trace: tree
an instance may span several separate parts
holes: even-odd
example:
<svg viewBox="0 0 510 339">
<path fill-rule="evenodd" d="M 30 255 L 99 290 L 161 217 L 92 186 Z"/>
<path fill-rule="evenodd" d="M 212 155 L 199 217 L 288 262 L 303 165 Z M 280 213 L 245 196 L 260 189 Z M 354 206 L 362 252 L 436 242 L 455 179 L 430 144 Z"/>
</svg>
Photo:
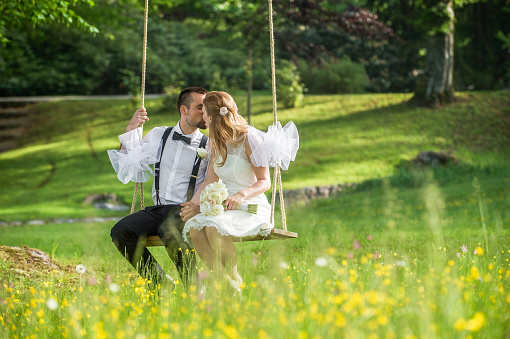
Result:
<svg viewBox="0 0 510 339">
<path fill-rule="evenodd" d="M 247 82 L 246 86 L 247 92 L 247 116 L 249 123 L 251 120 L 251 101 L 253 86 L 253 76 L 254 60 L 261 51 L 260 44 L 263 38 L 267 37 L 267 29 L 262 29 L 268 25 L 268 21 L 267 2 L 254 0 L 249 1 L 245 0 L 229 0 L 225 1 L 209 0 L 196 0 L 190 1 L 176 0 L 170 3 L 167 3 L 163 1 L 159 9 L 163 14 L 163 18 L 171 20 L 181 20 L 188 17 L 193 17 L 202 19 L 211 30 L 211 33 L 222 35 L 231 42 L 233 46 L 241 46 L 245 52 L 246 58 L 246 72 Z M 159 4 L 162 0 L 155 0 Z M 265 38 L 263 41 L 268 42 Z"/>
<path fill-rule="evenodd" d="M 328 1 L 324 0 L 273 0 L 275 11 L 278 15 L 279 21 L 275 24 L 276 30 L 275 34 L 280 50 L 280 58 L 293 60 L 297 64 L 305 64 L 314 69 L 321 70 L 328 68 L 333 64 L 350 59 L 353 65 L 359 64 L 363 66 L 363 76 L 368 76 L 368 81 L 363 89 L 375 92 L 391 91 L 395 88 L 406 88 L 402 84 L 404 80 L 396 74 L 394 68 L 398 61 L 395 51 L 400 45 L 401 41 L 391 28 L 379 19 L 372 11 L 365 8 L 360 5 L 363 1 L 339 0 Z M 313 79 L 326 72 L 308 72 L 313 78 L 307 77 L 305 83 L 311 91 L 318 90 L 310 83 L 319 83 L 318 79 Z M 331 83 L 337 75 L 330 73 L 331 76 L 320 80 Z M 301 66 L 300 72 L 304 71 Z"/>
<path fill-rule="evenodd" d="M 23 25 L 30 22 L 34 27 L 47 22 L 57 22 L 62 23 L 68 26 L 74 24 L 87 30 L 92 33 L 99 33 L 98 29 L 83 19 L 80 15 L 76 14 L 72 8 L 80 4 L 86 4 L 91 7 L 95 5 L 94 1 L 90 0 L 39 0 L 35 1 L 13 0 L 3 0 L 0 4 L 0 40 L 5 46 L 9 41 L 7 30 L 10 28 Z"/>
<path fill-rule="evenodd" d="M 331 1 L 319 0 L 274 0 L 274 9 L 278 14 L 280 22 L 276 27 L 281 27 L 280 32 L 277 37 L 283 49 L 287 51 L 296 62 L 298 58 L 303 58 L 312 63 L 317 63 L 325 59 L 329 59 L 332 54 L 332 50 L 337 47 L 333 44 L 328 44 L 321 40 L 312 41 L 309 34 L 314 31 L 321 35 L 329 35 L 341 31 L 349 35 L 366 40 L 384 40 L 393 38 L 398 39 L 391 28 L 379 20 L 377 16 L 361 6 L 354 5 L 354 1 L 342 0 Z M 303 34 L 309 35 L 304 37 Z"/>
<path fill-rule="evenodd" d="M 421 19 L 421 24 L 427 28 L 428 33 L 426 45 L 427 56 L 426 65 L 423 74 L 418 82 L 416 90 L 411 102 L 421 105 L 425 105 L 429 107 L 434 108 L 444 104 L 452 103 L 456 101 L 453 82 L 454 50 L 454 17 L 453 0 L 425 0 L 423 4 L 426 9 Z"/>
</svg>

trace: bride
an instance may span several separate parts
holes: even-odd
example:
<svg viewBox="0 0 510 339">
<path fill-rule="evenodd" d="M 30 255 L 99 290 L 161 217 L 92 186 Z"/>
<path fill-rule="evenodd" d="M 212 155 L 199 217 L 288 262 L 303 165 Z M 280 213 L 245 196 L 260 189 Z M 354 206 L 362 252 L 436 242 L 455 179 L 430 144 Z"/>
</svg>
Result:
<svg viewBox="0 0 510 339">
<path fill-rule="evenodd" d="M 270 218 L 270 206 L 264 193 L 270 188 L 270 178 L 268 166 L 261 166 L 250 159 L 257 159 L 253 155 L 252 147 L 256 148 L 262 141 L 259 131 L 249 126 L 245 120 L 237 111 L 237 107 L 233 98 L 227 92 L 209 92 L 204 99 L 203 118 L 209 130 L 211 152 L 208 170 L 206 177 L 189 204 L 199 205 L 200 195 L 203 190 L 208 184 L 222 180 L 228 191 L 228 197 L 225 202 L 225 212 L 219 215 L 209 216 L 198 214 L 187 221 L 183 230 L 183 237 L 187 242 L 189 235 L 196 251 L 201 258 L 211 270 L 224 274 L 230 282 L 231 286 L 239 290 L 242 283 L 242 279 L 237 270 L 237 260 L 235 247 L 231 236 L 240 237 L 255 235 L 268 235 L 273 227 L 269 222 Z M 238 209 L 245 203 L 256 204 L 257 208 L 256 214 L 249 213 Z M 183 209 L 183 220 L 187 219 L 187 205 Z"/>
</svg>

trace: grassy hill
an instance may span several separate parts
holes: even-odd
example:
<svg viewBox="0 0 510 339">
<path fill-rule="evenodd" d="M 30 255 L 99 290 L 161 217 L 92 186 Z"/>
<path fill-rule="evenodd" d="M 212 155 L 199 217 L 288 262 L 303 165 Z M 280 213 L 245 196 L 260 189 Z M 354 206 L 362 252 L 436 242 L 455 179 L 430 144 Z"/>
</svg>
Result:
<svg viewBox="0 0 510 339">
<path fill-rule="evenodd" d="M 458 93 L 459 100 L 457 104 L 436 110 L 408 106 L 405 102 L 409 99 L 409 94 L 321 95 L 307 96 L 302 108 L 279 110 L 278 117 L 283 124 L 290 120 L 294 121 L 300 132 L 300 150 L 289 171 L 283 173 L 284 189 L 340 183 L 357 183 L 394 174 L 395 165 L 415 157 L 420 150 L 450 151 L 461 161 L 477 168 L 498 167 L 508 168 L 510 153 L 508 146 L 510 142 L 510 97 L 507 92 L 488 92 L 484 93 Z M 99 211 L 82 202 L 89 194 L 115 193 L 129 204 L 135 184 L 124 185 L 117 180 L 105 150 L 118 148 L 117 134 L 122 133 L 134 110 L 129 101 L 107 101 L 67 101 L 37 104 L 31 108 L 31 127 L 23 139 L 21 148 L 0 154 L 0 220 L 4 221 L 77 217 L 113 216 L 123 212 Z M 145 132 L 155 126 L 176 124 L 178 117 L 174 108 L 165 108 L 160 98 L 145 102 L 151 119 L 145 128 Z M 272 122 L 271 98 L 269 93 L 256 93 L 253 106 L 253 125 L 265 131 Z M 240 95 L 236 98 L 243 113 L 245 105 L 245 95 Z M 145 186 L 145 194 L 149 197 L 150 183 Z"/>
</svg>

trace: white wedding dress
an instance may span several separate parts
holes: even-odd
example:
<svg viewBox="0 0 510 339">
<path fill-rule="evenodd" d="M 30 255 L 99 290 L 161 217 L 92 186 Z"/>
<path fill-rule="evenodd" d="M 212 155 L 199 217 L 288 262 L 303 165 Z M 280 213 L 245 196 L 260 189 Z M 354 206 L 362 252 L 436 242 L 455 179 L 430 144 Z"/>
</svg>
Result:
<svg viewBox="0 0 510 339">
<path fill-rule="evenodd" d="M 183 230 L 183 237 L 186 242 L 191 243 L 188 231 L 192 228 L 200 230 L 204 227 L 215 227 L 221 235 L 228 236 L 240 237 L 260 235 L 265 236 L 269 235 L 273 226 L 270 222 L 270 213 L 271 207 L 264 193 L 243 201 L 245 203 L 258 205 L 257 213 L 255 214 L 239 210 L 225 210 L 223 214 L 212 216 L 206 216 L 199 214 L 187 221 Z M 213 168 L 218 177 L 223 181 L 227 188 L 229 197 L 253 185 L 257 180 L 246 152 L 244 141 L 234 145 L 229 144 L 227 158 L 223 166 L 218 166 L 222 161 L 221 157 L 214 163 Z"/>
</svg>

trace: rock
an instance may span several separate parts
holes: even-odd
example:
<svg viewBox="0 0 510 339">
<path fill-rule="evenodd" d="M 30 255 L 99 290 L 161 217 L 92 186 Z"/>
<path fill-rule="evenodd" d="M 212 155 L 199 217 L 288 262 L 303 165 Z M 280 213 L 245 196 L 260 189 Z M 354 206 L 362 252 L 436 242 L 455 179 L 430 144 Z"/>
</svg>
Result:
<svg viewBox="0 0 510 339">
<path fill-rule="evenodd" d="M 113 202 L 111 203 L 119 202 L 119 200 L 116 194 L 112 193 L 103 193 L 101 194 L 92 194 L 86 197 L 83 201 L 84 204 L 89 204 L 107 202 Z"/>
<path fill-rule="evenodd" d="M 357 184 L 336 184 L 329 186 L 307 187 L 301 189 L 289 190 L 284 190 L 283 196 L 286 203 L 306 203 L 312 200 L 316 199 L 320 199 L 331 198 L 341 193 L 346 190 L 351 188 L 355 188 Z M 279 197 L 279 191 L 276 194 L 276 204 L 280 204 Z"/>
<path fill-rule="evenodd" d="M 45 224 L 45 221 L 44 220 L 40 220 L 36 219 L 37 220 L 31 220 L 27 223 L 30 225 L 41 225 Z"/>
<path fill-rule="evenodd" d="M 421 151 L 415 159 L 411 160 L 412 163 L 419 166 L 432 166 L 445 165 L 451 163 L 457 163 L 457 159 L 454 155 L 443 152 L 427 151 Z"/>
<path fill-rule="evenodd" d="M 117 211 L 126 211 L 128 210 L 128 206 L 124 205 L 108 203 L 96 203 L 95 202 L 94 207 L 98 209 L 103 209 Z"/>
<path fill-rule="evenodd" d="M 83 204 L 93 204 L 95 208 L 99 209 L 103 209 L 117 211 L 124 211 L 128 210 L 128 206 L 123 203 L 117 196 L 116 194 L 110 193 L 106 193 L 102 194 L 94 194 L 90 195 L 84 199 Z"/>
</svg>

